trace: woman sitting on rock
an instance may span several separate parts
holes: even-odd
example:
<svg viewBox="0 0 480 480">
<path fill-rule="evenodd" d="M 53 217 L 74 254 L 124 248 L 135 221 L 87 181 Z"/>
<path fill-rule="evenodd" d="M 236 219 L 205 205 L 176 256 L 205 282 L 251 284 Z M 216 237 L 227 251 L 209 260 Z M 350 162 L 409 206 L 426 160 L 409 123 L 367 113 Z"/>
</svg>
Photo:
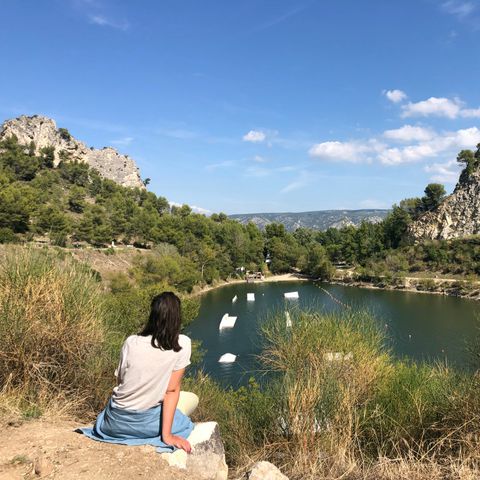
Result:
<svg viewBox="0 0 480 480">
<path fill-rule="evenodd" d="M 193 429 L 193 424 L 188 416 L 194 411 L 198 404 L 198 397 L 192 393 L 180 391 L 181 381 L 186 367 L 190 364 L 191 342 L 187 336 L 180 334 L 181 318 L 181 304 L 179 298 L 171 292 L 165 292 L 153 298 L 148 322 L 139 334 L 128 337 L 123 345 L 117 370 L 117 385 L 106 407 L 98 416 L 94 427 L 81 429 L 82 433 L 93 439 L 106 442 L 133 445 L 149 444 L 158 447 L 156 451 L 165 452 L 172 451 L 177 448 L 190 452 L 191 447 L 187 439 Z"/>
</svg>

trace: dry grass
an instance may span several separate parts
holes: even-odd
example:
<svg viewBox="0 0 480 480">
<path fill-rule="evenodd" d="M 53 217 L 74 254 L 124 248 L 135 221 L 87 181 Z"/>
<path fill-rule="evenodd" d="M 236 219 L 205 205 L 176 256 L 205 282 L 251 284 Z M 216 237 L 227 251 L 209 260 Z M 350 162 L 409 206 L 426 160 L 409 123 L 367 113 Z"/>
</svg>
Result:
<svg viewBox="0 0 480 480">
<path fill-rule="evenodd" d="M 30 416 L 38 416 L 49 411 L 67 411 L 79 413 L 96 408 L 105 386 L 103 345 L 105 338 L 103 320 L 102 291 L 93 274 L 84 267 L 67 258 L 62 260 L 53 253 L 12 247 L 0 269 L 0 396 L 2 411 Z"/>
</svg>

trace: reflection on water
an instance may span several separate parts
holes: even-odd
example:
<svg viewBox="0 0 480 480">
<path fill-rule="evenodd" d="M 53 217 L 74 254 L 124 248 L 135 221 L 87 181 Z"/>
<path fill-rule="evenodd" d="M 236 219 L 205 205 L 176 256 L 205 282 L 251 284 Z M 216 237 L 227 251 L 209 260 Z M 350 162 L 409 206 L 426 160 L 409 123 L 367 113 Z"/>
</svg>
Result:
<svg viewBox="0 0 480 480">
<path fill-rule="evenodd" d="M 343 307 L 311 282 L 282 282 L 259 284 L 236 284 L 207 292 L 202 298 L 199 316 L 189 327 L 187 332 L 191 337 L 202 341 L 202 348 L 207 350 L 202 366 L 204 370 L 225 385 L 245 384 L 252 375 L 260 375 L 258 363 L 254 357 L 262 351 L 260 327 L 271 312 L 284 312 L 286 308 L 312 309 L 318 311 L 340 311 Z M 356 309 L 367 309 L 373 313 L 380 327 L 386 330 L 392 351 L 398 356 L 407 356 L 417 360 L 442 360 L 459 367 L 467 367 L 469 360 L 466 344 L 477 335 L 476 316 L 479 304 L 475 301 L 437 295 L 418 294 L 410 292 L 374 290 L 337 285 L 321 284 L 334 298 Z M 225 313 L 238 317 L 234 328 L 219 331 L 218 327 L 221 319 Z M 217 359 L 226 352 L 237 355 L 236 363 L 220 364 Z M 299 291 L 299 299 L 284 299 L 284 292 Z M 255 301 L 248 303 L 246 293 L 255 293 Z M 237 294 L 237 302 L 232 303 L 232 299 Z"/>
</svg>

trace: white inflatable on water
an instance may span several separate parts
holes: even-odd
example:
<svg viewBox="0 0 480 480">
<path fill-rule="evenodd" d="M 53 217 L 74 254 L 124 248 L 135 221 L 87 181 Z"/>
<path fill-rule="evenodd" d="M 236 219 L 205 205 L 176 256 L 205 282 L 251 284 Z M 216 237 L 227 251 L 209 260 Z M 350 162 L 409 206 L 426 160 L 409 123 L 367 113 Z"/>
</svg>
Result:
<svg viewBox="0 0 480 480">
<path fill-rule="evenodd" d="M 231 363 L 235 362 L 237 356 L 235 355 L 230 353 L 226 353 L 221 356 L 218 361 L 220 363 Z"/>
<path fill-rule="evenodd" d="M 234 316 L 229 316 L 229 314 L 225 313 L 221 320 L 219 327 L 220 330 L 226 328 L 233 328 L 238 317 Z"/>
<path fill-rule="evenodd" d="M 255 301 L 255 294 L 253 293 L 247 293 L 247 301 Z"/>
<path fill-rule="evenodd" d="M 285 311 L 286 323 L 286 327 L 288 328 L 292 327 L 292 321 L 290 315 L 288 311 Z"/>
<path fill-rule="evenodd" d="M 235 295 L 232 300 L 232 303 L 235 303 L 236 302 L 238 297 L 236 296 L 238 295 Z"/>
<path fill-rule="evenodd" d="M 284 293 L 284 297 L 290 299 L 298 299 L 299 297 L 298 291 L 294 291 L 296 292 L 288 292 Z"/>
</svg>

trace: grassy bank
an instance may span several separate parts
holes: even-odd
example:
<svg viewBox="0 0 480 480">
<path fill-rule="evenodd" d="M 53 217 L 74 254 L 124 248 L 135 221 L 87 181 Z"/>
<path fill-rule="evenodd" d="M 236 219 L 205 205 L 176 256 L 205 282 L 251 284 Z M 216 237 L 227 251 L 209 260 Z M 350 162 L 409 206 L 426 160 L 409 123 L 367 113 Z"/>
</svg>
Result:
<svg viewBox="0 0 480 480">
<path fill-rule="evenodd" d="M 219 421 L 230 465 L 240 470 L 256 459 L 269 459 L 293 479 L 413 479 L 478 478 L 480 471 L 480 382 L 477 375 L 456 372 L 441 365 L 430 366 L 395 360 L 385 346 L 385 338 L 369 314 L 347 310 L 337 315 L 298 311 L 291 313 L 293 327 L 286 328 L 284 315 L 272 316 L 263 326 L 264 349 L 261 358 L 266 375 L 260 386 L 253 379 L 247 387 L 225 390 L 203 374 L 186 379 L 184 388 L 196 392 L 202 400 L 194 419 Z M 117 280 L 108 293 L 95 272 L 59 253 L 25 249 L 11 249 L 0 269 L 0 414 L 2 422 L 44 416 L 71 415 L 85 422 L 93 418 L 110 394 L 120 345 L 127 335 L 137 331 L 145 316 L 151 295 L 168 286 L 150 281 L 138 287 Z M 196 303 L 185 298 L 185 323 L 195 316 Z"/>
<path fill-rule="evenodd" d="M 215 418 L 221 424 L 231 463 L 243 465 L 256 458 L 268 458 L 295 479 L 366 478 L 473 478 L 479 474 L 480 446 L 477 436 L 480 420 L 479 382 L 476 377 L 450 370 L 443 366 L 430 366 L 395 360 L 384 347 L 384 338 L 368 314 L 360 312 L 337 315 L 298 312 L 292 317 L 293 327 L 287 330 L 283 316 L 271 319 L 264 328 L 265 348 L 262 359 L 266 371 L 275 372 L 275 379 L 261 388 L 252 381 L 250 387 L 224 392 L 203 376 L 191 381 L 190 387 L 203 398 L 198 415 L 202 418 Z"/>
</svg>

